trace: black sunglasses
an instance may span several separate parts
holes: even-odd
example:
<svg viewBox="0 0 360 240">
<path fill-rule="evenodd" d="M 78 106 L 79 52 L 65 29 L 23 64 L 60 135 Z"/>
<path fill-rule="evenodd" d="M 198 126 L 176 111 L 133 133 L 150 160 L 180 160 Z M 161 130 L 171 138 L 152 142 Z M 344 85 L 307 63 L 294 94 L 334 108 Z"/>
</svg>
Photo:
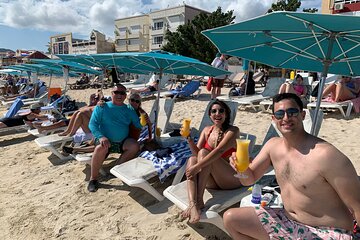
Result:
<svg viewBox="0 0 360 240">
<path fill-rule="evenodd" d="M 274 113 L 274 117 L 279 120 L 284 118 L 285 114 L 286 113 L 288 117 L 288 118 L 293 117 L 295 117 L 299 115 L 300 110 L 296 108 L 289 108 L 285 110 L 279 110 L 275 112 Z"/>
<path fill-rule="evenodd" d="M 223 114 L 225 111 L 225 109 L 223 108 L 219 108 L 221 109 L 211 109 L 210 113 L 212 114 L 216 114 L 218 111 L 219 114 Z"/>
<path fill-rule="evenodd" d="M 113 91 L 112 93 L 116 95 L 126 95 L 126 91 Z"/>
<path fill-rule="evenodd" d="M 136 102 L 134 103 L 140 104 L 142 102 L 139 100 L 131 98 L 130 101 L 132 102 Z"/>
</svg>

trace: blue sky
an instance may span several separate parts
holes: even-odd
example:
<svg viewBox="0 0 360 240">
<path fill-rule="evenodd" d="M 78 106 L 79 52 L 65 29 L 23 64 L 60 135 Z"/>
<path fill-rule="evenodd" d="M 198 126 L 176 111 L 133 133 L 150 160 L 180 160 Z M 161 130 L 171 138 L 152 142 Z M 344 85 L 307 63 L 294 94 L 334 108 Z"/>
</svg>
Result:
<svg viewBox="0 0 360 240">
<path fill-rule="evenodd" d="M 276 0 L 225 0 L 219 1 L 197 0 L 173 0 L 170 5 L 168 0 L 158 0 L 154 1 L 150 0 L 71 0 L 0 0 L 0 48 L 8 48 L 13 50 L 22 49 L 46 51 L 50 36 L 62 33 L 72 32 L 74 37 L 84 39 L 88 39 L 93 28 L 107 35 L 106 37 L 114 38 L 114 20 L 120 18 L 136 15 L 149 12 L 149 11 L 182 5 L 184 2 L 188 5 L 206 10 L 210 12 L 214 11 L 219 5 L 223 11 L 233 10 L 236 17 L 235 21 L 239 21 L 260 15 L 265 13 Z M 305 8 L 314 7 L 320 10 L 321 4 L 321 0 L 303 0 L 300 9 Z"/>
</svg>

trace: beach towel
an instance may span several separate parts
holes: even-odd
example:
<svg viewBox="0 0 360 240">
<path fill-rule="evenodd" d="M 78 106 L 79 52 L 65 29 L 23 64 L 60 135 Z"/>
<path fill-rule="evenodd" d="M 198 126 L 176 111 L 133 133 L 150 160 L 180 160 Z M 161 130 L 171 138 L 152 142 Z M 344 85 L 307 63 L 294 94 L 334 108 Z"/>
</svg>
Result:
<svg viewBox="0 0 360 240">
<path fill-rule="evenodd" d="M 4 117 L 12 117 L 16 115 L 16 114 L 24 104 L 22 100 L 18 98 L 17 98 L 6 113 Z"/>
<path fill-rule="evenodd" d="M 150 151 L 152 152 L 146 151 L 142 152 L 139 156 L 147 159 L 152 161 L 155 168 L 158 174 L 159 179 L 163 183 L 167 177 L 175 173 L 185 164 L 187 160 L 192 154 L 187 142 L 185 140 L 171 146 L 170 145 L 171 150 L 169 155 L 161 158 L 157 157 L 158 153 L 157 151 Z M 197 138 L 195 138 L 194 141 L 197 142 Z"/>
</svg>

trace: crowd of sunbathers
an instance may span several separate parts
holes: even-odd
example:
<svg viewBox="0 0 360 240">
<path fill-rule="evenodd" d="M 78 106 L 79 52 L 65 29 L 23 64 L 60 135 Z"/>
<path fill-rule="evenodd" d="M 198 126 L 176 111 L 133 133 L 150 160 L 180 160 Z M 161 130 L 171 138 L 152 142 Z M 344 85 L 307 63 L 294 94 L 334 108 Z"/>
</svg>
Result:
<svg viewBox="0 0 360 240">
<path fill-rule="evenodd" d="M 14 100 L 18 98 L 23 99 L 35 97 L 36 93 L 39 93 L 40 89 L 45 86 L 45 82 L 38 81 L 35 83 L 28 83 L 27 79 L 25 78 L 20 78 L 17 76 L 8 75 L 3 78 L 4 82 L 5 81 L 0 88 L 1 90 L 1 99 L 4 101 L 9 101 Z"/>
</svg>

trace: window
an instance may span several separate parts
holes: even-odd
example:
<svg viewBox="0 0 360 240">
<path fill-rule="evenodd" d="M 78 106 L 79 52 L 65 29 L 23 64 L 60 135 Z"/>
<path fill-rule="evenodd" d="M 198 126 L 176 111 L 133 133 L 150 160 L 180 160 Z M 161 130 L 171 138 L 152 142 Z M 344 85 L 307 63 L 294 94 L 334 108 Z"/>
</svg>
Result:
<svg viewBox="0 0 360 240">
<path fill-rule="evenodd" d="M 69 54 L 69 46 L 68 42 L 64 42 L 64 54 Z"/>
<path fill-rule="evenodd" d="M 161 30 L 163 27 L 163 22 L 154 22 L 152 29 L 153 30 Z"/>
<path fill-rule="evenodd" d="M 137 38 L 133 39 L 129 39 L 129 45 L 139 45 L 140 44 L 140 40 Z"/>
<path fill-rule="evenodd" d="M 54 43 L 56 44 L 53 44 L 53 54 L 59 54 L 58 45 L 58 43 Z"/>
<path fill-rule="evenodd" d="M 140 25 L 134 25 L 136 26 L 132 26 L 130 27 L 132 35 L 133 34 L 138 34 L 139 33 L 141 28 Z"/>
<path fill-rule="evenodd" d="M 59 54 L 63 54 L 63 43 L 59 43 L 58 45 L 59 47 Z"/>
<path fill-rule="evenodd" d="M 163 36 L 154 36 L 153 39 L 152 44 L 154 45 L 158 44 L 161 45 L 163 41 Z"/>
<path fill-rule="evenodd" d="M 121 40 L 117 40 L 116 44 L 119 46 L 125 46 L 127 42 L 127 40 L 119 39 Z"/>
</svg>

